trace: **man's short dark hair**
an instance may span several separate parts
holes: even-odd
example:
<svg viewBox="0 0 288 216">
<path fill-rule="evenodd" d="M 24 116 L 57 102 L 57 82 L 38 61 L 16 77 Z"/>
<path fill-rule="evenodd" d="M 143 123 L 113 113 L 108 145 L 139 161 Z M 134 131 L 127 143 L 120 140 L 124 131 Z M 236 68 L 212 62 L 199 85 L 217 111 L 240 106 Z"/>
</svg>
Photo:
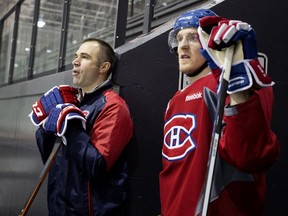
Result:
<svg viewBox="0 0 288 216">
<path fill-rule="evenodd" d="M 93 42 L 97 42 L 100 46 L 101 52 L 99 58 L 100 64 L 105 63 L 103 62 L 108 62 L 112 65 L 111 66 L 108 71 L 107 76 L 109 76 L 114 69 L 116 60 L 116 55 L 113 48 L 106 42 L 103 40 L 96 38 L 88 38 L 82 41 L 82 45 L 83 43 L 92 41 Z"/>
</svg>

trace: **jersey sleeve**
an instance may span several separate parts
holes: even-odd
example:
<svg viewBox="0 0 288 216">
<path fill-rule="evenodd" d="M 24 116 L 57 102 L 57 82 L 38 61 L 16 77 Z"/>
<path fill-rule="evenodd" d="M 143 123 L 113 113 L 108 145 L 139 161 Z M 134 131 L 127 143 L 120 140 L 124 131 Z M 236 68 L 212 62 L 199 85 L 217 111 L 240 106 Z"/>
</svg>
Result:
<svg viewBox="0 0 288 216">
<path fill-rule="evenodd" d="M 276 135 L 271 129 L 271 124 L 273 100 L 273 93 L 272 88 L 263 88 L 252 95 L 247 102 L 225 109 L 223 134 L 220 141 L 219 148 L 219 153 L 221 158 L 243 171 L 252 173 L 262 171 L 270 166 L 278 159 L 279 149 L 279 143 Z"/>
</svg>

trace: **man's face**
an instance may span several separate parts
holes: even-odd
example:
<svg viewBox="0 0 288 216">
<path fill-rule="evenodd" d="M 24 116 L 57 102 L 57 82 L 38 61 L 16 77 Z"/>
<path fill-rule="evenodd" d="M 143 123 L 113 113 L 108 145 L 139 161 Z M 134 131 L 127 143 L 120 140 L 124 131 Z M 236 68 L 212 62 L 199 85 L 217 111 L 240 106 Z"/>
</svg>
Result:
<svg viewBox="0 0 288 216">
<path fill-rule="evenodd" d="M 75 57 L 72 63 L 73 65 L 73 74 L 72 72 L 73 79 L 73 83 L 77 86 L 83 89 L 84 92 L 89 92 L 93 90 L 96 86 L 100 84 L 99 75 L 99 62 L 98 55 L 100 51 L 100 47 L 98 43 L 93 41 L 89 41 L 84 43 L 79 47 L 79 48 L 75 54 Z"/>
<path fill-rule="evenodd" d="M 179 31 L 176 38 L 177 38 L 178 42 L 178 50 L 177 48 L 178 54 L 179 70 L 183 73 L 188 74 L 192 74 L 195 72 L 203 65 L 205 61 L 204 57 L 200 53 L 199 49 L 201 46 L 198 40 L 197 33 L 197 29 L 195 28 L 187 28 Z"/>
</svg>

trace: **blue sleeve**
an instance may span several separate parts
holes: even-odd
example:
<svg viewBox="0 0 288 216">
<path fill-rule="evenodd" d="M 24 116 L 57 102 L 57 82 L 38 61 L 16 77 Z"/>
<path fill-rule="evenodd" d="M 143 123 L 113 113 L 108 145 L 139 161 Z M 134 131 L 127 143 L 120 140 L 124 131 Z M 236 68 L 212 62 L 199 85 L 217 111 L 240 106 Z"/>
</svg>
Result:
<svg viewBox="0 0 288 216">
<path fill-rule="evenodd" d="M 52 134 L 47 134 L 42 127 L 40 127 L 36 130 L 35 134 L 37 145 L 40 152 L 43 164 L 45 164 L 45 163 L 49 157 L 49 156 L 52 151 L 56 140 L 56 136 Z"/>
<path fill-rule="evenodd" d="M 83 128 L 80 121 L 76 120 L 69 121 L 69 123 L 65 135 L 67 141 L 68 153 L 72 160 L 74 160 L 78 167 L 89 179 L 94 179 L 97 175 L 97 179 L 98 178 L 105 175 L 106 171 L 106 164 L 105 160 L 100 152 L 91 144 L 89 136 Z"/>
</svg>

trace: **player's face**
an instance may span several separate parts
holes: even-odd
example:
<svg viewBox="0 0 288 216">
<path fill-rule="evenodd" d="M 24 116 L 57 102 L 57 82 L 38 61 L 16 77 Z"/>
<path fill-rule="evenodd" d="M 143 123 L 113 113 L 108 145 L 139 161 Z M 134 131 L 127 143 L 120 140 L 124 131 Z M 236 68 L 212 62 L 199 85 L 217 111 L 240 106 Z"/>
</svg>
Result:
<svg viewBox="0 0 288 216">
<path fill-rule="evenodd" d="M 179 31 L 176 38 L 177 38 L 178 44 L 178 54 L 179 70 L 183 73 L 188 74 L 192 74 L 196 71 L 203 65 L 205 61 L 204 57 L 200 53 L 199 49 L 201 46 L 197 36 L 197 29 L 195 28 L 187 28 Z"/>
<path fill-rule="evenodd" d="M 93 41 L 89 41 L 84 43 L 79 47 L 79 48 L 75 54 L 75 57 L 72 63 L 73 65 L 73 70 L 72 74 L 73 78 L 73 83 L 79 87 L 83 89 L 84 92 L 89 92 L 93 90 L 96 86 L 100 84 L 99 75 L 99 61 L 98 56 L 100 51 L 100 47 L 98 43 Z"/>
</svg>

